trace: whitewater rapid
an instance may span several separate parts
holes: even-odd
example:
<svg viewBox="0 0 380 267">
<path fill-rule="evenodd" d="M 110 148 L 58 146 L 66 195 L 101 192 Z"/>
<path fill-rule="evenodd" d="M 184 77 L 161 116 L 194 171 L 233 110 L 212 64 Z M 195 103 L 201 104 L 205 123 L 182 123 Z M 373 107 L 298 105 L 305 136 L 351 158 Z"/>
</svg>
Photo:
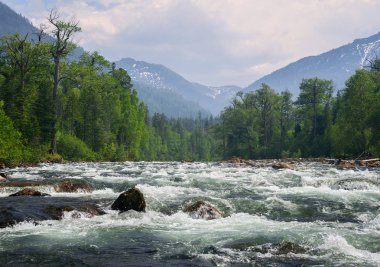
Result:
<svg viewBox="0 0 380 267">
<path fill-rule="evenodd" d="M 288 266 L 296 265 L 313 266 L 317 265 L 340 266 L 380 266 L 380 169 L 338 170 L 333 166 L 316 163 L 303 163 L 296 165 L 294 169 L 275 170 L 270 167 L 261 168 L 225 163 L 134 162 L 116 163 L 92 163 L 42 164 L 37 167 L 6 169 L 12 181 L 44 181 L 66 179 L 78 179 L 86 181 L 94 187 L 94 192 L 57 193 L 51 185 L 46 184 L 38 187 L 39 191 L 52 194 L 43 201 L 92 201 L 105 211 L 105 215 L 91 217 L 87 214 L 74 211 L 66 212 L 62 220 L 47 220 L 36 223 L 32 221 L 19 223 L 13 226 L 0 229 L 0 265 L 12 266 L 29 265 L 168 266 Z M 138 187 L 145 196 L 147 206 L 145 214 L 131 211 L 123 213 L 111 210 L 110 206 L 120 193 L 134 186 Z M 198 200 L 204 200 L 222 210 L 226 216 L 216 220 L 193 219 L 181 210 Z M 20 188 L 0 187 L 0 208 L 9 204 L 9 194 L 17 192 Z M 279 252 L 278 244 L 288 242 L 303 247 L 302 251 Z"/>
</svg>

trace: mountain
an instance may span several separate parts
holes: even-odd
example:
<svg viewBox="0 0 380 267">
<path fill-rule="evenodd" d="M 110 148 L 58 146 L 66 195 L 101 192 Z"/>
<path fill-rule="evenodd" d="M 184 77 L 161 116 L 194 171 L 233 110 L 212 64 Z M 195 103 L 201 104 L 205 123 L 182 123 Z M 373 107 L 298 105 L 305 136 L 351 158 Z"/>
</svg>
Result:
<svg viewBox="0 0 380 267">
<path fill-rule="evenodd" d="M 200 111 L 203 115 L 217 114 L 228 104 L 231 97 L 238 91 L 243 89 L 234 86 L 218 87 L 210 87 L 190 82 L 171 70 L 162 65 L 151 64 L 141 61 L 136 61 L 130 58 L 116 62 L 118 67 L 126 69 L 131 76 L 140 98 L 147 104 L 151 113 L 159 112 L 165 114 L 169 117 L 196 117 Z M 32 25 L 28 19 L 15 12 L 6 5 L 0 2 L 0 36 L 8 35 L 18 33 L 22 36 L 28 35 L 28 39 L 32 41 L 37 37 L 33 34 L 39 30 Z M 69 55 L 69 60 L 77 60 L 83 52 L 82 48 L 78 47 L 74 52 Z M 46 41 L 51 42 L 54 38 L 47 36 Z"/>
<path fill-rule="evenodd" d="M 21 34 L 23 36 L 28 33 L 32 33 L 36 31 L 36 29 L 29 21 L 29 20 L 15 12 L 6 5 L 0 2 L 0 22 L 1 20 L 0 27 L 0 36 L 2 36 L 16 33 L 17 32 Z"/>
<path fill-rule="evenodd" d="M 143 101 L 147 103 L 148 107 L 153 110 L 160 110 L 167 109 L 171 110 L 170 114 L 178 118 L 178 112 L 183 112 L 182 110 L 176 111 L 173 105 L 186 107 L 186 109 L 191 108 L 209 111 L 216 116 L 226 106 L 228 106 L 233 95 L 238 91 L 242 90 L 242 88 L 235 86 L 211 87 L 191 82 L 163 65 L 149 63 L 142 61 L 137 61 L 131 58 L 125 58 L 116 62 L 116 66 L 123 68 L 129 73 L 136 88 Z M 160 95 L 160 103 L 158 103 L 153 95 Z M 177 101 L 181 101 L 181 103 L 175 103 L 171 101 L 173 98 Z"/>
<path fill-rule="evenodd" d="M 278 91 L 289 89 L 294 95 L 298 95 L 299 91 L 299 84 L 303 78 L 307 78 L 318 77 L 324 79 L 333 80 L 336 89 L 340 89 L 344 88 L 346 80 L 355 73 L 356 69 L 361 68 L 368 65 L 368 59 L 373 59 L 376 55 L 380 55 L 380 32 L 367 38 L 359 39 L 355 40 L 351 43 L 329 51 L 320 55 L 307 57 L 303 58 L 259 79 L 244 89 L 245 92 L 255 90 L 263 83 L 267 84 Z"/>
<path fill-rule="evenodd" d="M 31 23 L 28 19 L 19 14 L 18 14 L 6 5 L 0 2 L 0 37 L 4 36 L 18 33 L 22 36 L 28 35 L 28 40 L 33 41 L 37 40 L 35 33 L 39 30 L 34 26 Z M 69 54 L 69 60 L 78 60 L 81 55 L 82 55 L 84 51 L 81 47 L 77 47 L 74 51 Z M 50 36 L 45 36 L 44 41 L 48 42 L 52 42 L 54 39 Z"/>
</svg>

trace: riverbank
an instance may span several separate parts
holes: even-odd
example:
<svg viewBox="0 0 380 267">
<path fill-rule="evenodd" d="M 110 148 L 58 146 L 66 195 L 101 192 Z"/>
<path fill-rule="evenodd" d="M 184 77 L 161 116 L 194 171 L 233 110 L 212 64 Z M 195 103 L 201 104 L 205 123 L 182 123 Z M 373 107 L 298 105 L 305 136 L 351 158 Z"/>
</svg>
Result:
<svg viewBox="0 0 380 267">
<path fill-rule="evenodd" d="M 280 163 L 284 163 L 289 165 L 289 167 L 295 164 L 306 162 L 316 162 L 335 165 L 342 168 L 369 167 L 380 167 L 380 158 L 367 159 L 352 159 L 330 158 L 321 157 L 319 158 L 294 158 L 272 159 L 243 159 L 239 157 L 231 157 L 230 159 L 218 161 L 225 163 L 241 164 L 245 164 L 254 167 L 272 167 L 276 168 L 276 164 L 281 169 Z M 96 162 L 100 163 L 105 161 L 71 161 L 63 159 L 60 155 L 53 155 L 50 157 L 48 157 L 41 161 L 35 162 L 24 162 L 12 165 L 0 164 L 0 169 L 22 167 L 34 167 L 45 163 L 49 164 L 58 163 L 66 164 L 64 163 Z M 195 161 L 180 161 L 183 163 L 191 163 Z M 282 166 L 286 169 L 286 164 Z M 212 161 L 203 161 L 206 162 L 214 162 Z M 132 162 L 138 162 L 137 160 Z"/>
</svg>

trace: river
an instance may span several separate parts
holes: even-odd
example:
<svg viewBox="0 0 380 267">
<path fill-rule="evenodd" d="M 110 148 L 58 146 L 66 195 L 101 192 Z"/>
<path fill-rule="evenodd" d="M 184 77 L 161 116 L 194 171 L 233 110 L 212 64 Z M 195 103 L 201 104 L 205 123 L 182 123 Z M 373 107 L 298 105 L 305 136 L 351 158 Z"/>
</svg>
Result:
<svg viewBox="0 0 380 267">
<path fill-rule="evenodd" d="M 0 229 L 0 265 L 7 266 L 228 266 L 380 266 L 380 169 L 338 170 L 333 166 L 307 162 L 296 165 L 294 169 L 275 170 L 270 167 L 260 168 L 223 163 L 135 162 L 117 163 L 92 163 L 42 164 L 37 167 L 6 169 L 11 181 L 42 181 L 66 179 L 80 179 L 90 184 L 96 189 L 92 192 L 56 193 L 53 186 L 43 185 L 37 188 L 40 192 L 49 193 L 51 197 L 7 197 L 21 188 L 4 186 L 0 188 L 0 207 L 28 205 L 28 209 L 33 209 L 42 202 L 88 202 L 95 203 L 104 210 L 107 214 L 92 217 L 87 214 L 73 211 L 65 212 L 62 220 L 27 221 Z M 111 210 L 110 206 L 120 193 L 135 186 L 144 194 L 147 206 L 145 214 L 131 211 L 121 213 Z M 225 218 L 212 220 L 194 219 L 181 210 L 198 200 L 204 200 L 224 212 Z M 290 251 L 282 251 L 285 244 L 297 248 Z"/>
</svg>

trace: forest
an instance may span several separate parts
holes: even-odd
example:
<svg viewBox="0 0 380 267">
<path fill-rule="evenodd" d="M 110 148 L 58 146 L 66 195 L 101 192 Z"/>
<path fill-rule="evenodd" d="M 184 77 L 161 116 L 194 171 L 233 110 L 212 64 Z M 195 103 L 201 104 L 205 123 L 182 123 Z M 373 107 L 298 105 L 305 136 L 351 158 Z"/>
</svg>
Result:
<svg viewBox="0 0 380 267">
<path fill-rule="evenodd" d="M 62 21 L 57 14 L 51 13 L 49 21 L 53 29 L 48 34 L 42 29 L 32 41 L 28 36 L 13 35 L 2 37 L 0 45 L 0 164 L 7 166 L 44 161 L 66 160 L 75 161 L 118 161 L 133 160 L 156 161 L 207 161 L 224 159 L 234 156 L 250 159 L 302 157 L 341 157 L 380 156 L 380 60 L 374 59 L 369 68 L 359 69 L 346 83 L 346 87 L 334 93 L 333 82 L 316 77 L 303 79 L 299 86 L 300 94 L 296 98 L 288 91 L 278 92 L 264 83 L 256 91 L 245 93 L 239 92 L 218 118 L 199 116 L 195 118 L 170 119 L 159 113 L 150 114 L 146 105 L 140 101 L 129 75 L 124 69 L 118 68 L 97 52 L 84 52 L 78 60 L 67 59 L 76 46 L 71 41 L 73 35 L 81 30 L 76 21 Z M 43 41 L 46 35 L 53 37 L 50 41 Z"/>
</svg>

